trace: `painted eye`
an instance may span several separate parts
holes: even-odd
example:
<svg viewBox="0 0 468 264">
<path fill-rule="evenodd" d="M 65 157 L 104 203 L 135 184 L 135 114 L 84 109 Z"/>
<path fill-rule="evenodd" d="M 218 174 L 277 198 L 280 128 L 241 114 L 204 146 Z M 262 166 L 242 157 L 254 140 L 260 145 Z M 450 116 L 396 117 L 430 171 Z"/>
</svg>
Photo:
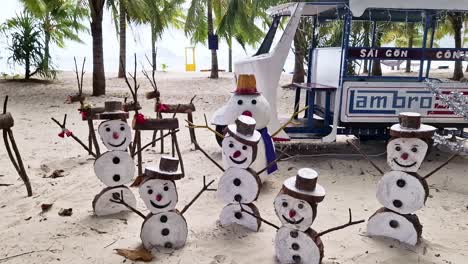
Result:
<svg viewBox="0 0 468 264">
<path fill-rule="evenodd" d="M 299 205 L 298 203 L 298 208 L 301 209 L 303 209 L 304 205 L 300 203 Z"/>
<path fill-rule="evenodd" d="M 410 150 L 415 153 L 419 150 L 415 147 L 414 147 Z"/>
<path fill-rule="evenodd" d="M 234 146 L 233 142 L 232 144 L 231 142 L 229 145 L 230 148 L 233 148 Z"/>
<path fill-rule="evenodd" d="M 397 151 L 401 151 L 401 147 L 400 146 L 396 146 L 395 149 Z"/>
<path fill-rule="evenodd" d="M 109 132 L 112 130 L 108 127 L 107 129 L 106 127 L 106 131 Z"/>
<path fill-rule="evenodd" d="M 169 189 L 168 185 L 167 187 L 166 185 L 163 189 L 164 191 L 168 191 Z"/>
<path fill-rule="evenodd" d="M 120 127 L 120 130 L 123 131 L 125 130 L 125 127 Z"/>
<path fill-rule="evenodd" d="M 242 105 L 243 104 L 243 100 L 238 100 L 237 103 L 238 105 Z"/>
<path fill-rule="evenodd" d="M 258 102 L 254 99 L 250 102 L 254 105 L 258 104 L 256 103 Z"/>
<path fill-rule="evenodd" d="M 146 192 L 150 195 L 153 194 L 153 190 L 151 189 L 150 189 Z"/>
<path fill-rule="evenodd" d="M 288 207 L 288 203 L 287 202 L 283 202 L 282 205 L 284 207 Z"/>
<path fill-rule="evenodd" d="M 243 150 L 247 150 L 247 146 L 244 145 L 242 148 Z"/>
</svg>

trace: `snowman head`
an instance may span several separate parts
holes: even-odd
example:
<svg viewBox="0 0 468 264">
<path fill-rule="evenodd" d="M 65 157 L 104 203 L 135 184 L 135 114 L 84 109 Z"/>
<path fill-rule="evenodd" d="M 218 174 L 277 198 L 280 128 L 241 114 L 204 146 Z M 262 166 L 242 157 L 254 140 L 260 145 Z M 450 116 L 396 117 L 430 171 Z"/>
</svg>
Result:
<svg viewBox="0 0 468 264">
<path fill-rule="evenodd" d="M 140 186 L 139 191 L 141 198 L 144 202 L 147 207 L 153 214 L 166 211 L 173 210 L 178 202 L 178 196 L 176 187 L 175 182 L 170 180 L 156 179 L 150 179 L 143 182 Z"/>
<path fill-rule="evenodd" d="M 411 172 L 416 172 L 420 167 L 426 155 L 428 148 L 428 144 L 424 141 L 418 138 L 397 138 L 390 141 L 387 146 L 387 162 L 390 167 L 393 170 Z"/>
<path fill-rule="evenodd" d="M 131 129 L 129 125 L 125 122 L 120 120 L 111 120 L 102 122 L 99 126 L 98 132 L 105 146 L 110 150 L 126 150 L 130 144 L 132 138 Z"/>
<path fill-rule="evenodd" d="M 256 126 L 256 122 L 253 118 L 242 115 L 237 118 L 235 123 L 228 126 L 226 130 L 226 135 L 222 142 L 222 149 L 228 165 L 228 167 L 235 167 L 244 169 L 249 167 L 255 159 L 257 154 L 257 146 L 261 136 L 259 132 L 255 130 Z"/>
<path fill-rule="evenodd" d="M 304 200 L 293 197 L 289 195 L 280 193 L 275 199 L 274 204 L 275 211 L 281 222 L 284 226 L 296 229 L 303 231 L 307 230 L 312 224 L 315 218 L 316 214 L 317 204 L 312 204 Z"/>
</svg>

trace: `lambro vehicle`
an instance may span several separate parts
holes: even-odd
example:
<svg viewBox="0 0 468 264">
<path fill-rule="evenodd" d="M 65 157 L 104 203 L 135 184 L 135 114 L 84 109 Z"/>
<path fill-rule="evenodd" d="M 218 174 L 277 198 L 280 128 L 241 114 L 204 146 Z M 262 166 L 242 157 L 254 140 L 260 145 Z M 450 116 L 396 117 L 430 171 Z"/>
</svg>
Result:
<svg viewBox="0 0 468 264">
<path fill-rule="evenodd" d="M 313 36 L 309 52 L 307 83 L 295 84 L 296 94 L 293 108 L 298 109 L 301 99 L 301 92 L 305 91 L 308 109 L 303 117 L 296 117 L 295 125 L 286 127 L 284 132 L 277 135 L 277 139 L 304 138 L 320 138 L 325 142 L 333 142 L 338 134 L 354 135 L 364 137 L 386 137 L 390 124 L 398 123 L 398 113 L 403 112 L 417 112 L 422 115 L 424 123 L 433 125 L 441 129 L 450 128 L 460 135 L 464 135 L 463 130 L 468 124 L 462 117 L 457 116 L 444 105 L 426 89 L 425 79 L 431 79 L 439 82 L 442 89 L 449 93 L 456 90 L 468 95 L 468 83 L 444 82 L 430 77 L 431 61 L 452 61 L 463 60 L 468 53 L 468 49 L 434 48 L 434 34 L 437 22 L 450 11 L 467 12 L 468 6 L 466 0 L 437 1 L 415 0 L 343 0 L 339 1 L 318 1 L 303 3 L 292 3 L 280 5 L 269 10 L 273 20 L 272 25 L 255 56 L 235 63 L 236 74 L 255 74 L 258 88 L 270 103 L 272 116 L 269 126 L 270 132 L 280 128 L 277 109 L 277 89 L 281 73 L 301 18 L 307 17 L 313 20 Z M 422 22 L 422 48 L 375 47 L 377 24 L 382 22 L 393 23 L 403 22 L 408 23 Z M 419 61 L 419 71 L 417 76 L 363 76 L 349 75 L 347 70 L 350 63 L 359 62 L 374 64 L 376 59 L 387 63 L 391 60 L 408 60 Z M 341 47 L 317 48 L 317 27 L 335 20 L 343 20 L 343 35 Z M 371 23 L 371 47 L 353 47 L 350 40 L 351 26 L 354 21 L 366 21 Z M 282 17 L 291 16 L 277 45 L 272 49 L 273 41 Z"/>
</svg>

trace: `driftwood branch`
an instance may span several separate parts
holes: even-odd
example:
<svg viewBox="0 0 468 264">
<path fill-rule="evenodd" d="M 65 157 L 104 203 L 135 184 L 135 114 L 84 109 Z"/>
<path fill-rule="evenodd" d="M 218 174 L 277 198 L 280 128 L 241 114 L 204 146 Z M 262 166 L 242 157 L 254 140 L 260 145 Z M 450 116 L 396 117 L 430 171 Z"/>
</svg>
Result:
<svg viewBox="0 0 468 264">
<path fill-rule="evenodd" d="M 196 125 L 193 123 L 187 120 L 185 120 L 188 124 L 187 128 L 203 128 L 207 129 L 212 132 L 218 136 L 222 138 L 224 138 L 224 135 L 223 135 L 210 127 L 208 124 L 206 116 L 206 114 L 204 114 L 205 125 Z"/>
<path fill-rule="evenodd" d="M 343 229 L 347 227 L 365 222 L 365 220 L 353 221 L 352 220 L 352 213 L 350 208 L 349 211 L 349 219 L 348 223 L 332 228 L 329 229 L 324 231 L 317 234 L 316 237 L 319 237 L 324 235 L 328 233 Z"/>
<path fill-rule="evenodd" d="M 437 172 L 444 167 L 451 161 L 460 154 L 460 152 L 456 152 L 458 153 L 455 153 L 448 159 L 443 163 L 436 168 L 425 176 L 422 178 L 426 179 L 428 178 Z"/>
<path fill-rule="evenodd" d="M 78 143 L 95 158 L 99 157 L 98 156 L 76 136 L 72 133 L 69 135 Z M 67 115 L 65 113 L 63 123 L 61 123 L 54 118 L 51 118 L 51 120 L 59 126 L 62 130 L 66 130 L 67 129 L 66 126 Z"/>
<path fill-rule="evenodd" d="M 284 151 L 285 151 L 291 147 L 288 146 L 286 147 L 282 150 L 281 151 L 282 154 L 274 160 L 268 164 L 267 165 L 266 167 L 256 173 L 259 175 L 266 171 L 269 168 L 275 164 L 287 155 Z"/>
<path fill-rule="evenodd" d="M 134 157 L 140 153 L 144 150 L 149 147 L 153 144 L 168 136 L 172 134 L 172 132 L 169 132 L 160 137 L 154 140 L 153 140 L 147 144 L 142 147 L 141 148 L 139 151 L 134 152 L 131 156 Z M 179 130 L 177 129 L 173 132 L 179 132 Z"/>
<path fill-rule="evenodd" d="M 281 229 L 278 226 L 262 218 L 261 217 L 251 213 L 243 208 L 242 204 L 240 202 L 239 204 L 241 208 L 241 211 L 263 222 L 268 225 L 269 225 L 278 230 L 279 229 Z"/>
<path fill-rule="evenodd" d="M 293 113 L 289 120 L 278 129 L 278 130 L 271 134 L 271 136 L 272 138 L 276 136 L 278 134 L 285 128 L 290 124 L 294 122 L 295 117 L 299 115 L 302 111 L 303 112 L 309 108 L 309 106 L 306 106 L 300 110 Z"/>
<path fill-rule="evenodd" d="M 356 145 L 351 141 L 349 140 L 346 141 L 359 153 L 378 171 L 383 175 L 384 174 L 383 170 L 378 167 L 369 157 L 366 153 L 365 153 Z"/>
<path fill-rule="evenodd" d="M 206 182 L 206 178 L 207 177 L 203 176 L 203 187 L 195 197 L 184 207 L 180 213 L 182 216 L 190 207 L 205 191 L 209 190 L 209 186 L 214 182 L 214 180 L 210 181 L 207 185 Z"/>
<path fill-rule="evenodd" d="M 6 114 L 7 111 L 8 97 L 9 99 L 8 94 L 5 98 L 3 106 L 3 114 Z"/>
<path fill-rule="evenodd" d="M 115 203 L 123 205 L 132 211 L 137 214 L 144 219 L 146 218 L 146 216 L 138 210 L 135 208 L 134 208 L 124 201 L 123 191 L 120 192 L 122 193 L 113 193 L 112 197 L 113 198 L 108 201 Z"/>
<path fill-rule="evenodd" d="M 206 157 L 222 171 L 224 172 L 225 171 L 223 167 L 217 162 L 203 149 L 199 146 L 197 142 L 194 143 L 194 144 L 196 148 L 197 149 L 201 151 Z"/>
</svg>

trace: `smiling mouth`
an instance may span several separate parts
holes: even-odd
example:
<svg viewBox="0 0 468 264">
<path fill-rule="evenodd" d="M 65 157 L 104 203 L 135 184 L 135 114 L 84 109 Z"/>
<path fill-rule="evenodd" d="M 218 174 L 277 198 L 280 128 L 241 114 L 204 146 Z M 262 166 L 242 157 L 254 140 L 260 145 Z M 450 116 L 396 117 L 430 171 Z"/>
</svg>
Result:
<svg viewBox="0 0 468 264">
<path fill-rule="evenodd" d="M 119 147 L 123 145 L 126 141 L 126 138 L 124 138 L 124 140 L 119 144 L 113 145 L 115 144 L 108 143 L 110 146 L 115 147 Z"/>
<path fill-rule="evenodd" d="M 150 200 L 151 205 L 156 208 L 158 209 L 162 209 L 165 208 L 170 205 L 171 201 L 170 200 L 167 204 L 163 205 L 158 205 L 152 201 Z"/>
<path fill-rule="evenodd" d="M 395 162 L 398 166 L 406 168 L 412 167 L 417 164 L 417 162 L 411 163 L 413 164 L 406 165 L 399 163 L 395 157 L 393 160 L 393 162 Z"/>
<path fill-rule="evenodd" d="M 287 218 L 283 215 L 282 214 L 283 219 L 290 224 L 299 224 L 305 219 L 303 218 L 302 218 L 296 221 L 291 220 Z"/>
<path fill-rule="evenodd" d="M 236 164 L 240 164 L 244 163 L 247 159 L 248 158 L 242 159 L 244 160 L 238 161 L 234 160 L 233 158 L 229 156 L 230 160 Z"/>
</svg>

